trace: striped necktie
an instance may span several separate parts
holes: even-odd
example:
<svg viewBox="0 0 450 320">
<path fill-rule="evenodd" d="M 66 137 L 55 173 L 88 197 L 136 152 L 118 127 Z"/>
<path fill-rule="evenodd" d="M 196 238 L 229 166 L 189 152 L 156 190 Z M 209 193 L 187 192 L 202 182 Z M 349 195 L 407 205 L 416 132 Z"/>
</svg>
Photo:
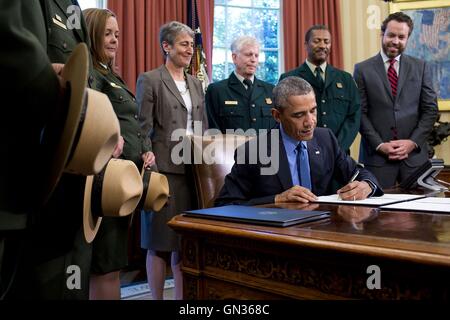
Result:
<svg viewBox="0 0 450 320">
<path fill-rule="evenodd" d="M 395 99 L 397 92 L 398 76 L 396 71 L 394 67 L 394 65 L 396 61 L 395 59 L 388 60 L 390 64 L 388 70 L 388 79 L 390 83 L 391 87 L 392 94 Z"/>
</svg>

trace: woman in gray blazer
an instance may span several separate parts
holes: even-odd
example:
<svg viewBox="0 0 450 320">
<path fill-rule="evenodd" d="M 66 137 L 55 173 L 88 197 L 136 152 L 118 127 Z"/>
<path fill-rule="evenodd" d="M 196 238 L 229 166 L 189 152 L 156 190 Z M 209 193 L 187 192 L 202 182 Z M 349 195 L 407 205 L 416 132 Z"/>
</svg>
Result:
<svg viewBox="0 0 450 320">
<path fill-rule="evenodd" d="M 185 170 L 186 158 L 181 162 L 180 152 L 176 152 L 175 146 L 180 145 L 180 140 L 171 137 L 174 132 L 183 137 L 194 133 L 201 134 L 207 127 L 207 119 L 204 104 L 204 96 L 200 81 L 185 72 L 185 68 L 189 66 L 193 55 L 194 33 L 191 28 L 179 22 L 173 21 L 162 26 L 160 30 L 160 44 L 165 60 L 165 64 L 154 70 L 141 74 L 138 79 L 136 96 L 140 110 L 140 120 L 142 132 L 145 138 L 144 151 L 150 151 L 154 154 L 158 171 L 165 174 L 168 178 L 171 197 L 167 206 L 157 213 L 149 212 L 142 212 L 141 243 L 142 248 L 147 249 L 147 276 L 153 299 L 163 299 L 163 293 L 166 265 L 170 260 L 175 283 L 175 299 L 182 299 L 182 280 L 180 266 L 180 250 L 179 237 L 166 223 L 174 216 L 188 209 L 192 208 L 195 203 L 194 184 L 187 177 L 187 171 Z"/>
</svg>

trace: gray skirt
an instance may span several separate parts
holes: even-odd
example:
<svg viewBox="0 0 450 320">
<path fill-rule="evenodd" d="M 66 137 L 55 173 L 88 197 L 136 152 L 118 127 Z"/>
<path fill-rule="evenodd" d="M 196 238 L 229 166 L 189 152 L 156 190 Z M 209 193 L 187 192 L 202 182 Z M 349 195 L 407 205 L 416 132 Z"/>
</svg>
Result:
<svg viewBox="0 0 450 320">
<path fill-rule="evenodd" d="M 169 227 L 167 223 L 175 216 L 186 210 L 192 209 L 192 204 L 196 202 L 193 198 L 195 195 L 195 186 L 192 180 L 188 179 L 186 175 L 180 174 L 163 173 L 167 176 L 170 190 L 170 198 L 167 205 L 159 212 L 141 211 L 141 246 L 143 249 L 167 252 L 180 250 L 180 237 L 173 229 Z"/>
</svg>

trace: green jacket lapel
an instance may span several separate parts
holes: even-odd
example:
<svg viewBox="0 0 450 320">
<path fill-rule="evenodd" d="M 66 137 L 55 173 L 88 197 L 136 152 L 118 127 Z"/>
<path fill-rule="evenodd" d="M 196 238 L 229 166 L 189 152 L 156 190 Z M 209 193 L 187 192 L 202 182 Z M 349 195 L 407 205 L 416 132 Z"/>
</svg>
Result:
<svg viewBox="0 0 450 320">
<path fill-rule="evenodd" d="M 336 75 L 336 69 L 334 68 L 329 64 L 328 63 L 325 72 L 325 80 L 324 91 L 334 82 Z"/>
<path fill-rule="evenodd" d="M 250 101 L 254 101 L 258 99 L 264 92 L 264 87 L 260 80 L 255 77 L 251 96 Z"/>
<path fill-rule="evenodd" d="M 299 77 L 303 78 L 305 80 L 309 83 L 317 90 L 319 90 L 320 86 L 315 76 L 310 69 L 306 63 L 306 62 L 300 66 L 298 70 L 299 72 Z"/>
<path fill-rule="evenodd" d="M 231 90 L 232 90 L 244 97 L 247 97 L 247 92 L 245 88 L 241 82 L 238 79 L 234 73 L 233 71 L 229 78 L 228 85 L 230 89 Z"/>
</svg>

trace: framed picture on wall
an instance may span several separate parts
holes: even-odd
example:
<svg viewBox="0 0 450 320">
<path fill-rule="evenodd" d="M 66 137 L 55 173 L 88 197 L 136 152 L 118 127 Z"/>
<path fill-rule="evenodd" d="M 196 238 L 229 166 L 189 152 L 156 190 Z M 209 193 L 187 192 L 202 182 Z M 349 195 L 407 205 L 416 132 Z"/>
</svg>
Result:
<svg viewBox="0 0 450 320">
<path fill-rule="evenodd" d="M 389 4 L 389 13 L 401 11 L 410 16 L 414 22 L 414 29 L 409 39 L 405 53 L 427 61 L 432 66 L 433 80 L 433 84 L 438 96 L 439 111 L 450 111 L 450 9 L 450 1 L 446 0 L 413 1 L 403 0 L 395 0 Z"/>
</svg>

